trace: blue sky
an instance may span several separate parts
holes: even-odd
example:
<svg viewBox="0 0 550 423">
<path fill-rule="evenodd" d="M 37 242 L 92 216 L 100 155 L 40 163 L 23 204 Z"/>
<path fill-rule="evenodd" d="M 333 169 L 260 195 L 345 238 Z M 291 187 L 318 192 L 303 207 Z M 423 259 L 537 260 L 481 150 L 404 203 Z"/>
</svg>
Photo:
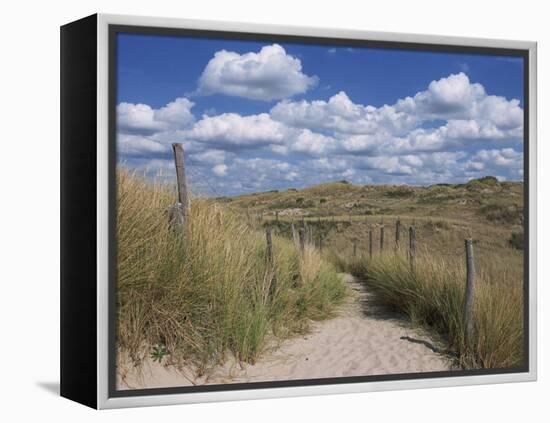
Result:
<svg viewBox="0 0 550 423">
<path fill-rule="evenodd" d="M 209 195 L 227 195 L 292 187 L 298 188 L 332 180 L 346 179 L 358 184 L 381 183 L 427 185 L 440 182 L 458 182 L 485 175 L 495 175 L 502 179 L 523 180 L 523 63 L 519 58 L 482 55 L 301 44 L 118 34 L 117 140 L 119 161 L 130 167 L 171 178 L 173 174 L 170 146 L 171 142 L 184 142 L 190 181 L 197 192 Z"/>
</svg>

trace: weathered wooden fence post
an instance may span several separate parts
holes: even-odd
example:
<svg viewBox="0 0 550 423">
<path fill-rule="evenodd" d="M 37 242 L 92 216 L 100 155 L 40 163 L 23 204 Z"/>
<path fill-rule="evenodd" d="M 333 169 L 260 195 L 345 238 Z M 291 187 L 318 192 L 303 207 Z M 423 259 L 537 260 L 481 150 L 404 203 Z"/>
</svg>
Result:
<svg viewBox="0 0 550 423">
<path fill-rule="evenodd" d="M 416 253 L 416 232 L 415 228 L 412 226 L 410 227 L 409 228 L 409 257 L 411 270 L 414 271 L 414 265 Z"/>
<path fill-rule="evenodd" d="M 300 251 L 303 255 L 305 248 L 305 232 L 304 228 L 300 228 L 298 232 L 299 232 L 299 239 Z"/>
<path fill-rule="evenodd" d="M 185 227 L 185 223 L 187 219 L 189 203 L 185 173 L 184 160 L 184 153 L 182 143 L 173 143 L 172 146 L 174 157 L 176 172 L 178 199 L 177 203 L 171 206 L 167 209 L 169 224 L 173 229 L 180 229 Z"/>
<path fill-rule="evenodd" d="M 384 225 L 382 224 L 380 228 L 380 253 L 382 253 L 384 248 Z"/>
<path fill-rule="evenodd" d="M 269 263 L 272 264 L 273 262 L 273 257 L 272 238 L 271 227 L 269 226 L 267 227 L 266 228 L 266 242 L 267 246 L 266 251 L 266 256 Z"/>
<path fill-rule="evenodd" d="M 464 304 L 463 317 L 464 323 L 466 344 L 471 345 L 474 330 L 473 313 L 473 307 L 474 285 L 475 273 L 474 258 L 473 243 L 472 239 L 465 239 L 466 261 L 466 266 L 467 270 L 465 294 L 464 299 Z"/>
<path fill-rule="evenodd" d="M 272 296 L 276 288 L 277 283 L 277 279 L 274 264 L 273 253 L 272 236 L 271 227 L 267 225 L 266 230 L 266 253 L 267 267 L 271 279 L 270 284 L 269 291 L 269 295 Z"/>
<path fill-rule="evenodd" d="M 396 252 L 398 251 L 399 247 L 400 237 L 400 233 L 401 223 L 399 217 L 396 222 L 395 231 L 395 248 Z"/>
<path fill-rule="evenodd" d="M 373 248 L 373 236 L 372 227 L 369 227 L 369 258 L 373 259 L 372 258 Z"/>
<path fill-rule="evenodd" d="M 183 205 L 185 214 L 187 214 L 188 202 L 188 196 L 186 178 L 185 173 L 184 156 L 184 152 L 183 147 L 181 143 L 173 143 L 172 145 L 174 156 L 176 171 L 177 184 L 178 192 L 178 202 Z"/>
<path fill-rule="evenodd" d="M 292 222 L 291 225 L 292 236 L 295 246 L 298 247 L 298 238 L 295 227 L 294 222 Z"/>
<path fill-rule="evenodd" d="M 275 220 L 278 224 L 279 220 L 279 214 L 277 210 L 275 213 Z"/>
</svg>

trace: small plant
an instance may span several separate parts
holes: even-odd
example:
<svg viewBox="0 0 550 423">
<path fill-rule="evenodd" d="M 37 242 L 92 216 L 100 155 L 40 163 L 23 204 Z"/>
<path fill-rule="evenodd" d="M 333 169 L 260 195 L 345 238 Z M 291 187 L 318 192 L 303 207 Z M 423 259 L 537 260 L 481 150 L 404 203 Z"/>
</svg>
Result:
<svg viewBox="0 0 550 423">
<path fill-rule="evenodd" d="M 320 204 L 322 204 L 326 203 L 327 199 L 325 198 L 321 198 L 320 200 Z"/>
<path fill-rule="evenodd" d="M 512 232 L 511 237 L 509 241 L 510 246 L 514 248 L 519 250 L 523 250 L 524 244 L 524 236 L 523 232 Z"/>
<path fill-rule="evenodd" d="M 402 187 L 392 189 L 388 190 L 385 194 L 386 197 L 393 198 L 406 198 L 414 196 L 415 194 L 414 190 L 408 188 Z"/>
<path fill-rule="evenodd" d="M 479 181 L 477 182 L 487 185 L 499 185 L 499 182 L 497 178 L 493 176 L 485 176 L 476 180 Z"/>
<path fill-rule="evenodd" d="M 153 348 L 151 355 L 150 355 L 153 362 L 157 361 L 161 363 L 163 358 L 167 355 L 168 355 L 168 351 L 165 345 L 161 344 L 155 344 Z"/>
<path fill-rule="evenodd" d="M 487 220 L 493 222 L 497 223 L 512 224 L 523 224 L 523 209 L 514 204 L 508 205 L 496 203 L 493 202 L 485 205 L 480 208 L 480 213 L 485 216 Z"/>
</svg>

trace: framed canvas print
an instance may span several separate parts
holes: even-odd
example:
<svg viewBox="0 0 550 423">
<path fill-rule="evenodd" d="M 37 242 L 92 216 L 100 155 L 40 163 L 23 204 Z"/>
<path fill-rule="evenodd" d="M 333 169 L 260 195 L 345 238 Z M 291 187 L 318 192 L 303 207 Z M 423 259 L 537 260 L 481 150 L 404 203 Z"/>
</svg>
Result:
<svg viewBox="0 0 550 423">
<path fill-rule="evenodd" d="M 491 383 L 528 381 L 536 379 L 536 197 L 536 43 L 108 15 L 98 14 L 61 27 L 61 395 L 92 407 L 102 408 Z"/>
</svg>

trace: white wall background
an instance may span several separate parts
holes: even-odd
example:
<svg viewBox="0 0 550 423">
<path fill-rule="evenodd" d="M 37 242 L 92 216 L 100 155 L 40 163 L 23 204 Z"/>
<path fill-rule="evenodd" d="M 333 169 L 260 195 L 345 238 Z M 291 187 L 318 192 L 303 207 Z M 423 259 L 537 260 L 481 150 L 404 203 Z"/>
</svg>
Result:
<svg viewBox="0 0 550 423">
<path fill-rule="evenodd" d="M 549 226 L 543 219 L 539 219 L 539 382 L 531 383 L 316 397 L 95 412 L 60 398 L 53 393 L 58 382 L 59 226 L 59 25 L 96 12 L 257 22 L 384 31 L 531 40 L 539 41 L 539 216 L 544 217 L 550 213 L 548 197 L 543 193 L 550 183 L 549 167 L 543 167 L 550 158 L 547 140 L 549 129 L 544 117 L 550 108 L 548 90 L 550 68 L 548 14 L 543 1 L 416 0 L 362 1 L 341 0 L 308 2 L 293 0 L 261 1 L 257 0 L 143 1 L 29 1 L 5 1 L 2 6 L 0 84 L 1 131 L 0 178 L 0 258 L 0 421 L 18 421 L 172 421 L 199 422 L 222 421 L 257 422 L 332 421 L 343 422 L 368 421 L 399 422 L 548 421 L 550 382 L 548 332 L 549 310 L 547 306 L 549 269 L 547 265 Z"/>
</svg>

